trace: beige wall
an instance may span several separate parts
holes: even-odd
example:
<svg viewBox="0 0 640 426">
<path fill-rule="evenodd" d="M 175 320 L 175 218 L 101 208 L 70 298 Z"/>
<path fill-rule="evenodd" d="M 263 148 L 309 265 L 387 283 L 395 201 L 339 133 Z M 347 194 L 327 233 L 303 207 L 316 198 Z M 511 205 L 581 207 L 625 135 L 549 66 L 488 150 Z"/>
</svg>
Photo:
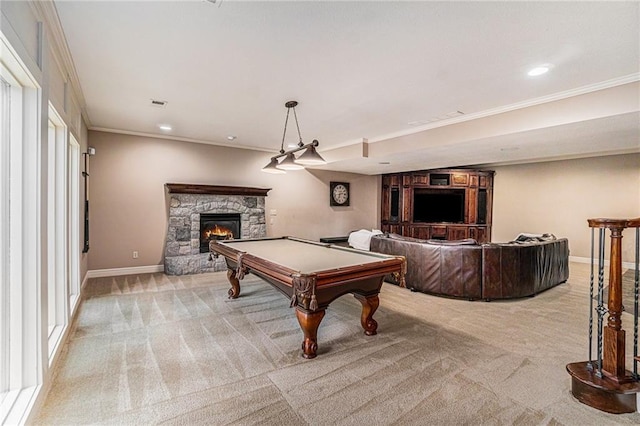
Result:
<svg viewBox="0 0 640 426">
<path fill-rule="evenodd" d="M 155 138 L 91 131 L 89 135 L 89 145 L 96 148 L 96 155 L 90 158 L 90 235 L 89 270 L 156 265 L 163 264 L 164 247 L 167 228 L 168 200 L 165 183 L 182 183 L 243 186 L 272 188 L 266 199 L 267 231 L 269 236 L 292 235 L 316 240 L 323 236 L 346 235 L 350 230 L 377 227 L 379 222 L 380 177 L 345 173 L 308 170 L 289 172 L 284 175 L 270 175 L 259 170 L 268 163 L 270 153 Z M 350 182 L 352 197 L 350 207 L 329 207 L 329 184 L 330 180 Z M 132 259 L 133 250 L 139 251 L 139 259 Z M 276 213 L 275 217 L 270 214 L 273 209 Z"/>
<path fill-rule="evenodd" d="M 495 171 L 492 241 L 509 241 L 521 232 L 542 233 L 547 232 L 569 239 L 571 256 L 590 258 L 590 241 L 591 235 L 586 219 L 599 217 L 618 218 L 632 218 L 640 216 L 640 154 L 629 154 L 604 157 L 497 167 Z M 623 235 L 623 261 L 633 262 L 633 243 L 635 239 L 633 230 L 626 230 Z"/>
<path fill-rule="evenodd" d="M 267 231 L 269 236 L 293 235 L 316 240 L 323 236 L 346 235 L 350 230 L 379 227 L 380 177 L 315 170 L 289 172 L 285 175 L 264 174 L 260 170 L 268 161 L 270 153 L 146 137 L 91 131 L 88 145 L 96 147 L 97 153 L 91 160 L 90 207 L 91 243 L 88 265 L 89 270 L 155 265 L 162 265 L 167 227 L 168 200 L 164 183 L 184 183 L 247 186 L 272 188 L 266 199 Z M 628 218 L 640 216 L 640 153 L 595 158 L 495 167 L 494 207 L 492 241 L 509 241 L 521 232 L 541 233 L 550 232 L 569 239 L 572 257 L 590 257 L 590 233 L 585 220 L 594 217 L 611 217 Z M 350 207 L 338 208 L 329 206 L 329 183 L 334 180 L 351 182 L 352 198 Z M 626 262 L 633 261 L 633 234 L 626 230 L 622 254 Z M 139 259 L 132 259 L 133 250 L 139 251 Z M 276 209 L 276 216 L 269 214 Z"/>
</svg>

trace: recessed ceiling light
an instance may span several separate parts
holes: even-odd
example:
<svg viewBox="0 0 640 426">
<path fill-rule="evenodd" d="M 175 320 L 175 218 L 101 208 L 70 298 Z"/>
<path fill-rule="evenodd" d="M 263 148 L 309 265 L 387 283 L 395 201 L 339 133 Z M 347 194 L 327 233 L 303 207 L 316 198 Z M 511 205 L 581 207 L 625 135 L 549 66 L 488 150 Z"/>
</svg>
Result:
<svg viewBox="0 0 640 426">
<path fill-rule="evenodd" d="M 171 131 L 172 129 L 173 128 L 169 125 L 159 125 L 159 128 L 164 131 Z"/>
<path fill-rule="evenodd" d="M 229 135 L 225 138 L 227 138 L 227 140 L 232 141 L 236 139 L 238 137 L 234 135 Z"/>
<path fill-rule="evenodd" d="M 527 74 L 530 76 L 537 76 L 542 75 L 546 73 L 551 69 L 550 65 L 543 65 L 534 68 L 530 70 Z"/>
<path fill-rule="evenodd" d="M 391 163 L 387 161 L 382 161 L 384 162 L 379 162 L 380 165 L 388 165 Z"/>
<path fill-rule="evenodd" d="M 289 143 L 288 146 L 288 148 L 294 148 L 298 147 L 298 144 L 293 143 Z"/>
</svg>

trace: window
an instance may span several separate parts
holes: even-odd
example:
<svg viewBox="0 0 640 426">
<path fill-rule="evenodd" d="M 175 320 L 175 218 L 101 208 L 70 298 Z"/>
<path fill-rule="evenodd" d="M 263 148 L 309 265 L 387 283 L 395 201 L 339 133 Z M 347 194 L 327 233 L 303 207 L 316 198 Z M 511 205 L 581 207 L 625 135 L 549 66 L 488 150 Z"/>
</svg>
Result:
<svg viewBox="0 0 640 426">
<path fill-rule="evenodd" d="M 53 106 L 49 105 L 48 137 L 48 153 L 47 224 L 47 287 L 49 360 L 50 364 L 56 349 L 61 340 L 64 328 L 67 324 L 68 313 L 66 295 L 67 270 L 66 266 L 67 262 L 66 240 L 67 232 L 66 210 L 67 182 L 67 144 L 66 137 L 67 127 Z"/>
<path fill-rule="evenodd" d="M 72 312 L 75 309 L 79 299 L 80 291 L 80 266 L 79 262 L 80 254 L 80 236 L 79 232 L 80 226 L 80 194 L 79 187 L 80 165 L 80 146 L 75 137 L 71 134 L 69 138 L 68 151 L 68 236 L 67 244 L 69 273 L 68 275 L 68 283 L 69 305 Z"/>
<path fill-rule="evenodd" d="M 55 297 L 56 269 L 55 254 L 56 229 L 55 188 L 56 172 L 55 149 L 55 139 L 56 131 L 54 122 L 49 118 L 48 125 L 48 154 L 47 171 L 48 191 L 47 202 L 49 207 L 47 210 L 47 221 L 48 225 L 47 244 L 48 262 L 47 281 L 48 289 L 47 293 L 48 303 L 48 334 L 50 339 L 56 325 L 56 308 Z M 49 116 L 53 115 L 51 106 L 49 110 Z"/>
<path fill-rule="evenodd" d="M 2 61 L 0 68 L 2 95 L 2 144 L 0 162 L 0 214 L 2 218 L 0 245 L 2 288 L 0 292 L 0 383 L 0 423 L 20 423 L 32 403 L 43 376 L 40 313 L 44 311 L 41 302 L 41 230 L 40 221 L 41 183 L 40 89 L 34 79 L 5 40 L 0 38 Z"/>
</svg>

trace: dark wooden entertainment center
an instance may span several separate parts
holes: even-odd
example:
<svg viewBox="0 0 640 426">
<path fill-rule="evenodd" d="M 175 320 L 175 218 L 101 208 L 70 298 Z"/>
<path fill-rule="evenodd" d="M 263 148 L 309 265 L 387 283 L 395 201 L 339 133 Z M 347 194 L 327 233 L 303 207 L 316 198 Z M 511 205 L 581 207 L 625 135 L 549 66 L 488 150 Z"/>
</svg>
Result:
<svg viewBox="0 0 640 426">
<path fill-rule="evenodd" d="M 467 169 L 436 169 L 382 175 L 382 217 L 381 230 L 421 239 L 431 239 L 454 240 L 473 238 L 482 243 L 491 241 L 493 186 L 494 171 Z"/>
</svg>

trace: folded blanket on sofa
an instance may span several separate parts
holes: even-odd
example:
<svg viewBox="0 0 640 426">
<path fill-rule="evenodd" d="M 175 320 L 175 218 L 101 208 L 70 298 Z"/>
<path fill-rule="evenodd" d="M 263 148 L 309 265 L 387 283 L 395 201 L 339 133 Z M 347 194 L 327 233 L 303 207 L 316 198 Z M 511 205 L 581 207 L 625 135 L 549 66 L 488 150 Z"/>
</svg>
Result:
<svg viewBox="0 0 640 426">
<path fill-rule="evenodd" d="M 357 249 L 369 251 L 370 249 L 370 243 L 372 236 L 382 234 L 382 231 L 373 229 L 374 230 L 370 230 L 363 229 L 349 233 L 348 242 L 349 246 Z"/>
</svg>

